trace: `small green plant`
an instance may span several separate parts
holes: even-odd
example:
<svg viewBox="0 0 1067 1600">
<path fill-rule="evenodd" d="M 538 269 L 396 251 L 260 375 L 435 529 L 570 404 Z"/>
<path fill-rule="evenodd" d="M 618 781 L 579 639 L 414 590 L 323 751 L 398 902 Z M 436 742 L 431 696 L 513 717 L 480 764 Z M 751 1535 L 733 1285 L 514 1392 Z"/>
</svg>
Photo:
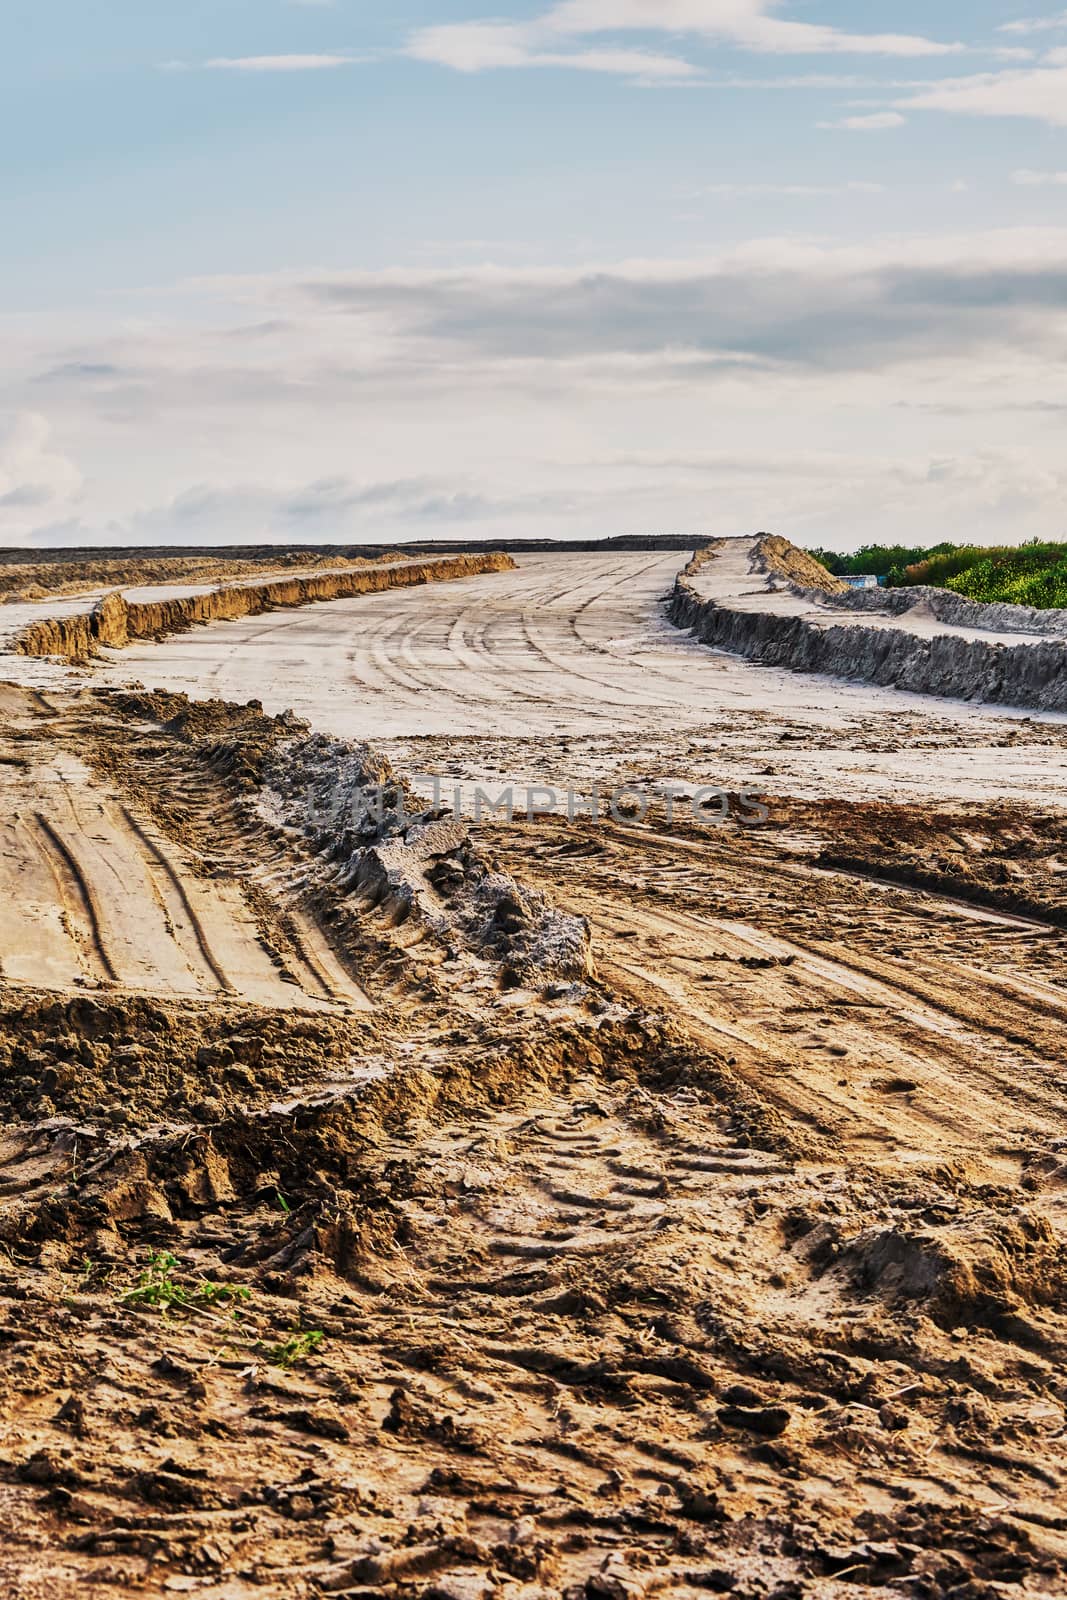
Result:
<svg viewBox="0 0 1067 1600">
<path fill-rule="evenodd" d="M 280 1190 L 276 1190 L 276 1197 L 279 1207 L 287 1216 L 291 1214 L 292 1208 L 290 1204 Z"/>
<path fill-rule="evenodd" d="M 174 1273 L 179 1266 L 178 1258 L 168 1252 L 150 1252 L 147 1265 L 141 1272 L 136 1282 L 118 1295 L 119 1302 L 127 1305 L 158 1309 L 164 1316 L 174 1309 L 216 1309 L 228 1305 L 236 1314 L 237 1304 L 251 1299 L 251 1291 L 243 1285 L 222 1285 L 203 1278 L 190 1285 L 178 1281 Z"/>
<path fill-rule="evenodd" d="M 309 1358 L 317 1349 L 324 1339 L 324 1333 L 320 1330 L 308 1330 L 291 1335 L 288 1339 L 271 1345 L 264 1342 L 257 1343 L 257 1349 L 267 1363 L 287 1370 Z"/>
<path fill-rule="evenodd" d="M 95 1262 L 89 1257 L 84 1257 L 82 1261 L 82 1267 L 77 1279 L 78 1290 L 83 1293 L 95 1289 L 106 1288 L 114 1272 L 114 1266 Z"/>
<path fill-rule="evenodd" d="M 229 1334 L 269 1364 L 287 1370 L 309 1359 L 324 1339 L 323 1331 L 315 1329 L 297 1331 L 274 1343 L 259 1337 L 256 1327 L 242 1326 L 241 1305 L 252 1298 L 250 1289 L 242 1285 L 219 1284 L 203 1277 L 187 1283 L 179 1277 L 180 1263 L 177 1257 L 166 1251 L 153 1251 L 135 1282 L 117 1294 L 117 1301 L 122 1305 L 158 1310 L 162 1316 L 169 1317 L 172 1312 L 189 1312 L 230 1326 Z"/>
</svg>

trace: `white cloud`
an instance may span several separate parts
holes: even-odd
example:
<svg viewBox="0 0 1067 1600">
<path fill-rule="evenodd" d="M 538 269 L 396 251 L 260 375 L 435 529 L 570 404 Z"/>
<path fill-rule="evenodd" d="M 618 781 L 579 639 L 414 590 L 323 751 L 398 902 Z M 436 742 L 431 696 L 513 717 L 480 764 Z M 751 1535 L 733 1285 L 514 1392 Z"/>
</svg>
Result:
<svg viewBox="0 0 1067 1600">
<path fill-rule="evenodd" d="M 1012 184 L 1023 187 L 1067 186 L 1067 171 L 1038 171 L 1027 169 L 1020 169 L 1012 173 Z"/>
<path fill-rule="evenodd" d="M 899 113 L 890 111 L 848 116 L 832 121 L 823 121 L 816 125 L 823 129 L 842 129 L 856 131 L 882 131 L 902 126 L 907 119 Z"/>
<path fill-rule="evenodd" d="M 80 497 L 83 485 L 82 475 L 70 460 L 50 447 L 51 427 L 44 415 L 27 409 L 0 419 L 0 537 L 19 540 L 44 515 L 51 517 L 74 506 Z"/>
<path fill-rule="evenodd" d="M 473 268 L 314 272 L 199 281 L 65 323 L 55 316 L 5 326 L 0 407 L 21 417 L 0 443 L 0 516 L 9 541 L 90 542 L 395 539 L 435 531 L 575 534 L 693 527 L 735 532 L 774 520 L 784 531 L 876 535 L 897 524 L 1017 538 L 1055 531 L 1063 520 L 1062 373 L 1067 354 L 1067 230 L 1021 230 L 944 239 L 899 238 L 846 249 L 773 238 L 697 260 L 596 263 L 583 268 Z M 76 440 L 79 460 L 93 469 L 85 484 L 51 439 Z"/>
<path fill-rule="evenodd" d="M 1024 35 L 1067 28 L 1067 11 L 1055 15 L 1038 18 L 1020 19 L 1001 24 L 997 32 Z"/>
<path fill-rule="evenodd" d="M 928 109 L 957 114 L 993 117 L 1029 118 L 1057 126 L 1067 126 L 1067 63 L 1061 64 L 1059 51 L 1045 59 L 1051 64 L 1024 70 L 1008 70 L 998 73 L 986 73 L 937 81 L 900 104 L 904 109 Z"/>
<path fill-rule="evenodd" d="M 679 81 L 698 77 L 698 71 L 693 65 L 680 58 L 640 51 L 617 49 L 557 53 L 549 52 L 531 52 L 512 65 L 565 68 L 620 75 L 648 80 L 670 80 Z"/>
<path fill-rule="evenodd" d="M 912 58 L 944 56 L 963 47 L 906 34 L 852 34 L 829 26 L 785 20 L 773 15 L 781 0 L 563 0 L 529 22 L 489 20 L 451 23 L 419 29 L 408 40 L 407 53 L 417 59 L 471 73 L 505 67 L 566 66 L 683 81 L 697 76 L 697 69 L 675 57 L 652 56 L 653 68 L 631 64 L 628 51 L 587 51 L 574 48 L 573 42 L 599 35 L 633 32 L 690 35 L 719 40 L 756 52 L 776 54 L 858 54 Z"/>
<path fill-rule="evenodd" d="M 383 340 L 380 357 L 388 367 L 392 348 L 411 362 L 419 350 L 428 365 L 534 362 L 541 364 L 607 361 L 617 371 L 645 363 L 659 374 L 790 368 L 876 370 L 899 361 L 1001 348 L 1058 350 L 1067 337 L 1067 231 L 1009 230 L 1003 233 L 934 241 L 902 240 L 846 250 L 781 239 L 751 244 L 700 262 L 655 262 L 583 269 L 486 268 L 311 275 L 285 286 L 251 285 L 248 292 L 332 314 L 335 337 L 346 313 L 364 351 L 375 328 Z"/>
<path fill-rule="evenodd" d="M 410 38 L 407 52 L 416 59 L 449 67 L 462 72 L 477 72 L 491 68 L 523 66 L 528 63 L 530 52 L 527 40 L 527 31 L 517 26 L 496 23 L 480 24 L 444 25 L 421 29 Z"/>
<path fill-rule="evenodd" d="M 660 31 L 701 35 L 728 40 L 753 50 L 784 54 L 855 53 L 911 57 L 943 55 L 958 47 L 917 36 L 898 34 L 852 34 L 827 26 L 783 20 L 772 14 L 781 8 L 781 0 L 562 0 L 540 19 L 540 25 L 559 34 L 577 36 L 610 31 Z"/>
<path fill-rule="evenodd" d="M 253 73 L 285 73 L 335 69 L 353 64 L 356 58 L 348 55 L 328 54 L 285 54 L 228 58 L 222 57 L 209 59 L 203 63 L 205 69 Z"/>
<path fill-rule="evenodd" d="M 469 73 L 505 68 L 556 67 L 660 80 L 680 80 L 697 77 L 697 69 L 681 58 L 643 51 L 622 49 L 567 51 L 536 49 L 530 41 L 530 31 L 517 26 L 490 23 L 440 26 L 421 30 L 409 41 L 408 54 L 414 58 Z"/>
</svg>

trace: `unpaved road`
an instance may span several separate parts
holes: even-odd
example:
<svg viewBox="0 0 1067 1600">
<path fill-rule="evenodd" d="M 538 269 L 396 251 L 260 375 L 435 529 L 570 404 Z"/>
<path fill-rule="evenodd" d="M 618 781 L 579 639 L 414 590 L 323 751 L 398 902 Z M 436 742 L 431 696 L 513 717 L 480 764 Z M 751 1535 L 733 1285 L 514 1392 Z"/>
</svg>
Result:
<svg viewBox="0 0 1067 1600">
<path fill-rule="evenodd" d="M 440 757 L 452 776 L 569 784 L 628 774 L 641 759 L 659 778 L 740 786 L 758 778 L 808 795 L 989 799 L 1012 793 L 1037 803 L 1067 802 L 1067 717 L 1027 716 L 765 668 L 709 651 L 666 622 L 662 604 L 682 560 L 676 553 L 521 556 L 518 570 L 229 622 L 114 653 L 100 677 L 242 702 L 257 696 L 272 713 L 291 707 L 319 729 L 384 745 L 408 770 Z"/>
<path fill-rule="evenodd" d="M 769 811 L 761 827 L 661 817 L 433 827 L 409 838 L 307 810 L 308 775 L 396 785 L 375 751 L 343 749 L 289 718 L 162 693 L 4 689 L 0 708 L 0 1590 L 22 1600 L 100 1592 L 233 1600 L 637 1600 L 671 1598 L 1049 1600 L 1067 1587 L 1067 894 L 1064 727 L 766 671 L 710 654 L 663 623 L 658 605 L 677 557 L 531 559 L 515 572 L 218 625 L 116 655 L 104 672 L 309 714 L 315 729 L 378 737 L 406 765 L 473 779 L 757 780 Z M 589 923 L 594 973 L 557 938 Z"/>
<path fill-rule="evenodd" d="M 680 1014 L 710 1050 L 726 1051 L 737 1075 L 829 1147 L 891 1171 L 918 1161 L 962 1162 L 976 1175 L 1017 1182 L 1028 1165 L 1057 1146 L 1067 1130 L 1067 932 L 1036 919 L 1022 919 L 947 897 L 939 899 L 814 866 L 811 851 L 785 829 L 652 831 L 606 821 L 596 825 L 540 824 L 501 830 L 494 840 L 502 857 L 524 880 L 550 884 L 556 901 L 593 921 L 600 972 L 619 991 Z"/>
<path fill-rule="evenodd" d="M 0 972 L 6 981 L 62 991 L 116 986 L 162 996 L 238 997 L 267 1006 L 314 1008 L 369 1004 L 357 985 L 346 975 L 307 919 L 290 910 L 284 956 L 254 883 L 227 855 L 228 831 L 206 783 L 195 770 L 180 777 L 170 791 L 171 804 L 211 828 L 213 849 L 208 864 L 163 835 L 144 808 L 90 770 L 77 752 L 86 739 L 86 713 L 0 685 Z M 107 740 L 106 723 L 90 718 L 88 740 Z"/>
</svg>

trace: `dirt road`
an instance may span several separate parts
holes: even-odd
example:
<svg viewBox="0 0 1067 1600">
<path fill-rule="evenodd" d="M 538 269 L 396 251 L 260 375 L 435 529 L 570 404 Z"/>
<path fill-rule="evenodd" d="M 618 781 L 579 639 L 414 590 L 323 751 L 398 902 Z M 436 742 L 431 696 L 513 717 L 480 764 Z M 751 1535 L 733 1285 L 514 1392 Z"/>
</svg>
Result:
<svg viewBox="0 0 1067 1600">
<path fill-rule="evenodd" d="M 555 901 L 592 920 L 601 975 L 619 991 L 678 1015 L 710 1051 L 726 1051 L 736 1074 L 834 1154 L 895 1171 L 912 1163 L 960 1162 L 982 1178 L 1013 1183 L 1067 1136 L 1067 985 L 1064 968 L 1067 934 L 1062 927 L 819 868 L 816 851 L 772 826 L 744 838 L 741 830 L 691 829 L 684 836 L 607 822 L 583 827 L 543 824 L 506 830 L 497 848 L 522 879 L 551 885 Z"/>
<path fill-rule="evenodd" d="M 0 687 L 0 971 L 6 981 L 62 991 L 116 986 L 162 996 L 238 997 L 271 1007 L 368 1005 L 366 998 L 323 945 L 316 929 L 297 910 L 287 909 L 288 938 L 265 912 L 255 878 L 227 853 L 232 837 L 205 781 L 193 770 L 170 791 L 170 805 L 212 828 L 211 857 L 191 856 L 178 840 L 167 840 L 144 807 L 90 769 L 77 751 L 107 739 L 107 721 L 68 704 Z M 137 755 L 147 765 L 151 754 L 149 734 Z"/>
<path fill-rule="evenodd" d="M 627 772 L 642 761 L 666 778 L 741 786 L 757 777 L 801 794 L 990 800 L 1008 793 L 1043 804 L 1067 800 L 1067 719 L 1004 712 L 762 667 L 710 651 L 667 623 L 662 604 L 680 564 L 677 553 L 520 556 L 518 570 L 310 608 L 219 624 L 116 653 L 101 677 L 114 685 L 137 679 L 154 686 L 241 702 L 255 695 L 274 713 L 291 707 L 315 726 L 341 737 L 373 739 L 409 769 L 438 756 L 461 777 L 576 782 Z"/>
<path fill-rule="evenodd" d="M 1067 1586 L 1067 1208 L 1067 832 L 1063 726 L 770 672 L 711 654 L 667 626 L 657 604 L 676 558 L 619 556 L 525 563 L 522 571 L 221 624 L 118 654 L 92 689 L 2 690 L 0 712 L 0 1589 L 22 1600 L 95 1592 L 256 1600 L 628 1600 L 732 1594 L 750 1600 L 912 1595 L 919 1600 L 1050 1600 Z M 768 814 L 759 826 L 651 816 L 485 824 L 397 821 L 402 782 L 381 749 L 406 766 L 472 779 L 758 780 Z M 265 701 L 266 708 L 113 687 L 131 675 Z M 390 797 L 383 819 L 323 803 L 373 789 Z M 332 735 L 387 734 L 370 748 Z"/>
</svg>

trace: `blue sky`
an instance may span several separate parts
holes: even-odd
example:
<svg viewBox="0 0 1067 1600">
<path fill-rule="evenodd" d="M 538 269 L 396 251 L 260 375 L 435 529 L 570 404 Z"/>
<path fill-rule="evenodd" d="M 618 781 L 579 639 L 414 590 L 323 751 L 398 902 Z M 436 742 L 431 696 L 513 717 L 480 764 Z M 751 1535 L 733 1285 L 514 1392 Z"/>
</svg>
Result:
<svg viewBox="0 0 1067 1600">
<path fill-rule="evenodd" d="M 846 5 L 825 0 L 490 0 L 371 6 L 367 0 L 216 0 L 176 7 L 130 0 L 8 0 L 0 61 L 0 179 L 6 228 L 0 267 L 0 543 L 189 542 L 675 530 L 728 533 L 766 526 L 806 541 L 975 536 L 986 540 L 1063 533 L 1067 254 L 1067 12 L 1023 2 Z"/>
</svg>

